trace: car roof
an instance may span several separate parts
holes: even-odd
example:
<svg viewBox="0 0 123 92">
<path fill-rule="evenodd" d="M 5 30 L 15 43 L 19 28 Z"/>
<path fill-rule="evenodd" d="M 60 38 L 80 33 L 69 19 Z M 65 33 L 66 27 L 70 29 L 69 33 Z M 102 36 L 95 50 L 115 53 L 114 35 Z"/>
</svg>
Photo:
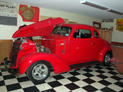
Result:
<svg viewBox="0 0 123 92">
<path fill-rule="evenodd" d="M 95 28 L 89 25 L 83 24 L 71 23 L 63 23 L 59 25 L 61 26 L 65 26 L 74 27 L 78 28 L 76 27 L 82 27 L 86 28 L 86 27 L 95 29 Z"/>
</svg>

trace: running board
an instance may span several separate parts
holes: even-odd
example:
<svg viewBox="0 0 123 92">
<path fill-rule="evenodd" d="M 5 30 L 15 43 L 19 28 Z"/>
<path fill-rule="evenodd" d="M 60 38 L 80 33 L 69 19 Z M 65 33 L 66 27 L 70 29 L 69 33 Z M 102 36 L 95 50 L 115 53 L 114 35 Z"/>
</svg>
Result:
<svg viewBox="0 0 123 92">
<path fill-rule="evenodd" d="M 90 61 L 92 62 L 81 63 L 73 65 L 70 65 L 70 69 L 72 70 L 73 69 L 79 68 L 92 65 L 95 64 L 101 63 L 98 61 Z"/>
</svg>

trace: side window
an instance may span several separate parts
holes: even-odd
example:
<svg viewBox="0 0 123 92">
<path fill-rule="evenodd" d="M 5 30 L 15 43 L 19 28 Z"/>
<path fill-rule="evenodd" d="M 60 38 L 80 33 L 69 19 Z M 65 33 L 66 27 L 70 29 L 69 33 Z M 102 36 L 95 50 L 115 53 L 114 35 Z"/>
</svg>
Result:
<svg viewBox="0 0 123 92">
<path fill-rule="evenodd" d="M 75 32 L 73 36 L 73 38 L 91 38 L 92 36 L 91 31 L 86 29 L 78 29 L 76 30 L 75 31 Z"/>
<path fill-rule="evenodd" d="M 80 38 L 79 32 L 80 33 L 79 29 L 78 29 L 76 30 L 75 31 L 73 37 L 74 38 Z"/>
<path fill-rule="evenodd" d="M 97 38 L 100 36 L 98 34 L 95 30 L 94 32 L 94 37 Z"/>
</svg>

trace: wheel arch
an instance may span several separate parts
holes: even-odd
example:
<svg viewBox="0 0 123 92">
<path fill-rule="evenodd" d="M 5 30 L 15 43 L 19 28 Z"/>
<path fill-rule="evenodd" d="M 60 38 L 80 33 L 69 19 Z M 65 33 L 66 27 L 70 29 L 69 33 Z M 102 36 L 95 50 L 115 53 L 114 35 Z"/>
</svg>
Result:
<svg viewBox="0 0 123 92">
<path fill-rule="evenodd" d="M 104 56 L 105 58 L 106 53 L 111 53 L 112 57 L 113 56 L 111 48 L 111 46 L 106 46 L 106 47 L 102 49 L 99 53 L 98 60 L 97 58 L 98 61 L 103 62 Z"/>
<path fill-rule="evenodd" d="M 51 68 L 53 68 L 52 64 L 49 62 L 45 60 L 38 60 L 40 61 L 33 62 L 33 63 L 29 65 L 29 67 L 27 67 L 26 71 L 27 71 L 31 65 L 37 62 L 43 62 L 47 63 L 50 67 Z"/>
<path fill-rule="evenodd" d="M 61 58 L 56 56 L 57 55 L 53 55 L 48 53 L 35 53 L 27 55 L 26 55 L 19 60 L 19 68 L 18 66 L 19 70 L 19 73 L 22 74 L 27 70 L 29 66 L 36 62 L 41 61 L 46 62 L 51 66 L 52 66 L 55 73 L 56 74 L 63 72 L 69 71 L 70 69 L 69 65 L 66 63 L 68 62 L 66 62 L 62 59 Z"/>
</svg>

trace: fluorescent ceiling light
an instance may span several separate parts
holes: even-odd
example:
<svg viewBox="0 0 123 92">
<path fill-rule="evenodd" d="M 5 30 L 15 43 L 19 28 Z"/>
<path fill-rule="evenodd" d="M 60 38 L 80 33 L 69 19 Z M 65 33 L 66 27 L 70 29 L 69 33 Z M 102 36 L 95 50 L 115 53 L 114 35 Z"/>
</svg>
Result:
<svg viewBox="0 0 123 92">
<path fill-rule="evenodd" d="M 116 14 L 123 15 L 123 13 L 112 9 L 109 9 L 108 12 L 111 12 Z"/>
<path fill-rule="evenodd" d="M 103 10 L 108 10 L 106 11 L 111 12 L 119 15 L 123 15 L 123 13 L 115 10 L 113 9 L 108 8 L 104 6 L 98 4 L 87 0 L 83 0 L 79 2 L 82 4 L 83 4 L 96 8 Z"/>
<path fill-rule="evenodd" d="M 104 10 L 105 10 L 109 9 L 101 5 L 91 2 L 86 0 L 79 1 L 81 2 L 79 3 L 83 4 L 93 7 Z"/>
</svg>

